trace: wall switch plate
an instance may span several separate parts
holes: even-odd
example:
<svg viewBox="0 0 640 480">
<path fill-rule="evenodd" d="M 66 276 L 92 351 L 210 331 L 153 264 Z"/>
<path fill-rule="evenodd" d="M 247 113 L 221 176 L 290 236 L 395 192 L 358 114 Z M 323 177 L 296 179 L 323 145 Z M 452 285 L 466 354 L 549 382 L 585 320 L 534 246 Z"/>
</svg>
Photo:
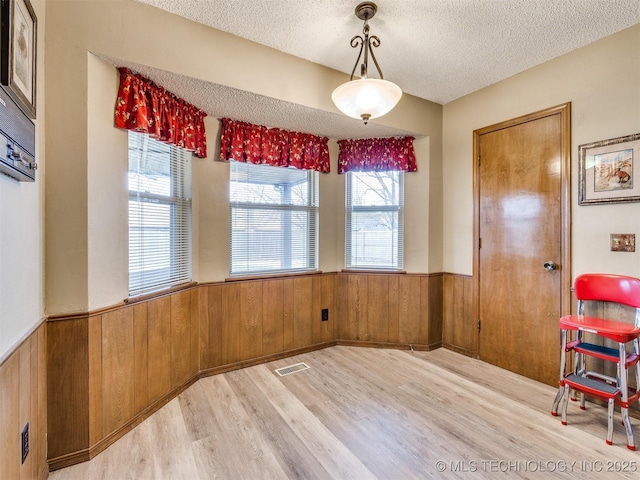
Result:
<svg viewBox="0 0 640 480">
<path fill-rule="evenodd" d="M 26 423 L 21 433 L 21 451 L 22 465 L 25 461 L 29 452 L 29 423 Z"/>
<path fill-rule="evenodd" d="M 610 251 L 629 252 L 635 252 L 635 234 L 610 234 L 611 244 Z"/>
<path fill-rule="evenodd" d="M 321 320 L 324 321 L 328 321 L 329 319 L 329 309 L 322 309 L 321 314 Z"/>
</svg>

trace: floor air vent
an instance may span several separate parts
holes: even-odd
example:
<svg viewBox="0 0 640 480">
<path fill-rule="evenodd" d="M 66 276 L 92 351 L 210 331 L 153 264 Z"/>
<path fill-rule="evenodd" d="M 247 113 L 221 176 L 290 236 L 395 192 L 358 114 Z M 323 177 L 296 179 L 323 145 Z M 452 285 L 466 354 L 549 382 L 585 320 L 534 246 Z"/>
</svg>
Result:
<svg viewBox="0 0 640 480">
<path fill-rule="evenodd" d="M 305 363 L 300 363 L 289 366 L 280 368 L 275 370 L 276 373 L 281 376 L 285 376 L 294 373 L 305 370 L 311 368 Z"/>
</svg>

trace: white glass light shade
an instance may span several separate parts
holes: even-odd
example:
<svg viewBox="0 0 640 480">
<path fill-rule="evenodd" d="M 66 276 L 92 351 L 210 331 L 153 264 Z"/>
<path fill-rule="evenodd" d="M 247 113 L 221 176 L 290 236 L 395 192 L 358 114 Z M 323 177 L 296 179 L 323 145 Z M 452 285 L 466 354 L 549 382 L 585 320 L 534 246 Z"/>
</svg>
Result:
<svg viewBox="0 0 640 480">
<path fill-rule="evenodd" d="M 402 96 L 402 90 L 394 83 L 381 79 L 368 79 L 362 79 L 352 80 L 337 87 L 332 94 L 332 99 L 338 109 L 348 116 L 359 119 L 362 118 L 366 122 L 370 119 L 376 118 L 386 114 L 394 108 Z"/>
</svg>

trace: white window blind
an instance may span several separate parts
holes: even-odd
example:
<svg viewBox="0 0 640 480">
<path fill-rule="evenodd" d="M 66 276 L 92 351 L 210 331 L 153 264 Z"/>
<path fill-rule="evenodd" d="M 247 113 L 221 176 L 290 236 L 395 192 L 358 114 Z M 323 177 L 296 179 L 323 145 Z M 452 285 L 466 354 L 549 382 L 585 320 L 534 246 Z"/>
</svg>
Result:
<svg viewBox="0 0 640 480">
<path fill-rule="evenodd" d="M 129 170 L 128 174 L 129 196 L 129 295 L 134 296 L 191 281 L 191 153 L 183 149 L 157 141 L 144 134 L 129 131 Z"/>
<path fill-rule="evenodd" d="M 230 235 L 230 276 L 236 276 L 293 272 L 317 269 L 318 205 L 318 171 L 260 165 L 230 161 L 230 174 L 231 228 Z"/>
<path fill-rule="evenodd" d="M 347 172 L 346 188 L 346 268 L 380 269 L 401 270 L 403 266 L 403 217 L 404 195 L 404 171 L 389 171 L 387 172 Z"/>
</svg>

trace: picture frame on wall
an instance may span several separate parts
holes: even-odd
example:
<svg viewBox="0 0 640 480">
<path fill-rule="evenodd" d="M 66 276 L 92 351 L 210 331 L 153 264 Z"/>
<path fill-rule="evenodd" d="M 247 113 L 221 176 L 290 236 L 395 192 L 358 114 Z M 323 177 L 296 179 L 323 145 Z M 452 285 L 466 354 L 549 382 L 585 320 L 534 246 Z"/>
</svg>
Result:
<svg viewBox="0 0 640 480">
<path fill-rule="evenodd" d="M 640 133 L 579 145 L 579 205 L 634 202 L 640 201 Z"/>
<path fill-rule="evenodd" d="M 28 117 L 36 119 L 36 65 L 37 19 L 29 0 L 1 0 L 1 16 L 0 39 L 1 43 L 0 54 L 0 82 L 5 90 Z"/>
</svg>

